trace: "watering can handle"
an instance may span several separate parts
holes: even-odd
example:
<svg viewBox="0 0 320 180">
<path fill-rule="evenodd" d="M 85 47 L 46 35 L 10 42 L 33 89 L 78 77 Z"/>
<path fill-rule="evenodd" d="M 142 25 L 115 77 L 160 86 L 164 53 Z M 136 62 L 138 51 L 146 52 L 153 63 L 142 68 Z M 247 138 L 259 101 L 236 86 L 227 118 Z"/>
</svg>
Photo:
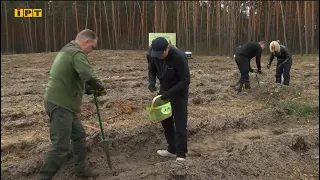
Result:
<svg viewBox="0 0 320 180">
<path fill-rule="evenodd" d="M 152 101 L 151 108 L 152 110 L 154 107 L 154 103 L 157 99 L 161 97 L 163 95 L 159 95 L 155 97 L 154 97 Z"/>
</svg>

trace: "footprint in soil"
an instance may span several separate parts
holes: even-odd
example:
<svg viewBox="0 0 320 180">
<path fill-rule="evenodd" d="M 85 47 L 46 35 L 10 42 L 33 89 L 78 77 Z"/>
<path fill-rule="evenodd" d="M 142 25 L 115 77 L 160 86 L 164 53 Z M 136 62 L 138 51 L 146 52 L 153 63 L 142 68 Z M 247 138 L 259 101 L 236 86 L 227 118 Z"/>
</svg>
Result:
<svg viewBox="0 0 320 180">
<path fill-rule="evenodd" d="M 271 132 L 275 135 L 278 135 L 288 132 L 288 130 L 280 129 L 276 129 Z"/>
<path fill-rule="evenodd" d="M 170 172 L 169 173 L 170 178 L 168 179 L 172 180 L 170 179 L 174 180 L 172 179 L 177 180 L 185 180 L 187 176 L 187 171 L 185 167 L 182 167 L 186 164 L 176 164 L 176 163 L 172 165 L 171 168 Z"/>
<path fill-rule="evenodd" d="M 196 97 L 191 100 L 193 104 L 198 105 L 203 103 L 204 101 L 204 99 L 200 97 Z"/>
<path fill-rule="evenodd" d="M 310 148 L 310 144 L 305 141 L 303 137 L 298 137 L 296 141 L 290 148 L 295 151 L 298 152 L 305 152 L 309 150 Z"/>
</svg>

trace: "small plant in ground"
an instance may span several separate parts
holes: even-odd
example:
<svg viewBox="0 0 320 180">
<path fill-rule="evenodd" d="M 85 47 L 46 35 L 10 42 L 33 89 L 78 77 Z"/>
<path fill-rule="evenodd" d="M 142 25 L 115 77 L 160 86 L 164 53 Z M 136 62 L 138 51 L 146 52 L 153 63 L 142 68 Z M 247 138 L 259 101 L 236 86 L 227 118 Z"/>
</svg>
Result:
<svg viewBox="0 0 320 180">
<path fill-rule="evenodd" d="M 278 105 L 283 109 L 285 110 L 287 114 L 291 115 L 306 116 L 310 116 L 315 115 L 319 113 L 319 105 L 317 104 L 307 102 L 303 102 L 285 101 L 280 101 Z"/>
</svg>

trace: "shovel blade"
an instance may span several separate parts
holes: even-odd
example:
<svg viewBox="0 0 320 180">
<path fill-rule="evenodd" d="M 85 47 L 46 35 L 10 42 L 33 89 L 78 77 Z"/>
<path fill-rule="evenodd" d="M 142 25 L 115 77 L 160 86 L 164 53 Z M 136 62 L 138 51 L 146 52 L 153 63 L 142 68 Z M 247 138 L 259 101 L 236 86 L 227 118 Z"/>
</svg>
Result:
<svg viewBox="0 0 320 180">
<path fill-rule="evenodd" d="M 106 153 L 108 165 L 111 170 L 112 170 L 111 159 L 110 157 L 109 144 L 108 140 L 102 140 L 101 143 L 102 146 L 105 153 Z"/>
</svg>

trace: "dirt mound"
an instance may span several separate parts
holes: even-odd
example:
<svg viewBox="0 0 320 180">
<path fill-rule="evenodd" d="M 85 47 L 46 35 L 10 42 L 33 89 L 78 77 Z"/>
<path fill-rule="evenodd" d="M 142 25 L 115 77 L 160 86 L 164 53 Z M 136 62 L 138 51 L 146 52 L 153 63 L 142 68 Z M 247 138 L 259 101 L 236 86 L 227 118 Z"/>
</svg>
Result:
<svg viewBox="0 0 320 180">
<path fill-rule="evenodd" d="M 177 163 L 174 159 L 157 156 L 156 151 L 167 147 L 161 123 L 148 122 L 145 108 L 156 94 L 148 92 L 147 63 L 144 51 L 96 51 L 90 56 L 98 73 L 106 85 L 108 94 L 98 98 L 104 130 L 109 139 L 112 163 L 119 175 L 114 177 L 108 168 L 105 154 L 100 146 L 100 137 L 96 111 L 92 96 L 85 95 L 80 116 L 86 130 L 87 136 L 88 165 L 101 173 L 97 179 L 125 180 L 190 179 L 318 179 L 319 175 L 319 120 L 319 84 L 318 61 L 313 57 L 294 57 L 295 63 L 291 73 L 291 85 L 287 87 L 274 84 L 275 66 L 269 70 L 263 68 L 263 73 L 256 79 L 254 74 L 250 74 L 252 89 L 237 95 L 234 91 L 234 86 L 239 77 L 234 60 L 221 57 L 199 56 L 189 61 L 191 77 L 188 120 L 188 147 L 187 162 Z M 52 61 L 56 52 L 30 55 L 10 55 L 2 56 L 1 125 L 1 178 L 10 180 L 15 179 L 37 179 L 40 168 L 50 146 L 48 120 L 43 108 L 43 95 Z M 73 168 L 74 159 L 70 153 L 67 161 L 55 176 L 56 180 L 75 179 Z M 307 67 L 308 73 L 301 74 Z"/>
</svg>

